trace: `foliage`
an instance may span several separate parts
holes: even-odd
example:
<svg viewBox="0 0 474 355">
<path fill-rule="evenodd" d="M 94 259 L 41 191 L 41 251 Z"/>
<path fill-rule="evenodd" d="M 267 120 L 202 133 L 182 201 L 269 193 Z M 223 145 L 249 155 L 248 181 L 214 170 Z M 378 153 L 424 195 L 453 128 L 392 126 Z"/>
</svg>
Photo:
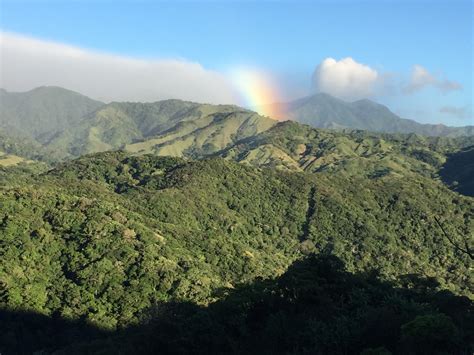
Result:
<svg viewBox="0 0 474 355">
<path fill-rule="evenodd" d="M 47 142 L 55 134 L 72 124 L 82 119 L 88 114 L 96 110 L 104 104 L 91 99 L 85 96 L 72 91 L 57 87 L 49 87 L 39 87 L 27 92 L 8 92 L 4 90 L 0 90 L 0 98 L 1 102 L 0 111 L 0 127 L 6 128 L 8 134 L 13 136 L 28 137 L 43 143 Z"/>
<path fill-rule="evenodd" d="M 84 318 L 93 324 L 108 328 L 120 327 L 137 322 L 142 311 L 158 301 L 182 300 L 205 304 L 215 301 L 215 290 L 263 278 L 270 279 L 283 273 L 292 262 L 309 253 L 331 252 L 341 258 L 352 273 L 377 268 L 383 278 L 395 280 L 403 275 L 415 273 L 435 280 L 434 284 L 458 294 L 472 295 L 469 290 L 469 267 L 471 260 L 448 241 L 430 216 L 437 215 L 452 235 L 468 235 L 472 230 L 473 200 L 458 195 L 424 177 L 409 180 L 388 176 L 371 180 L 325 174 L 316 175 L 254 168 L 218 159 L 188 162 L 176 158 L 149 156 L 134 157 L 120 151 L 87 156 L 59 166 L 47 174 L 33 176 L 17 171 L 11 180 L 4 176 L 5 186 L 0 195 L 0 228 L 2 261 L 0 271 L 3 307 L 14 310 L 31 310 L 47 315 L 58 314 L 68 319 Z"/>
<path fill-rule="evenodd" d="M 147 310 L 142 324 L 110 333 L 80 322 L 71 322 L 30 314 L 7 312 L 2 313 L 8 324 L 20 338 L 14 338 L 4 331 L 0 336 L 7 349 L 40 350 L 57 354 L 99 353 L 104 354 L 147 354 L 151 353 L 180 354 L 259 354 L 263 353 L 276 354 L 466 354 L 472 353 L 473 329 L 472 303 L 468 299 L 420 285 L 411 289 L 395 287 L 392 283 L 381 281 L 375 272 L 353 274 L 346 271 L 341 260 L 331 255 L 319 254 L 297 261 L 281 276 L 273 280 L 258 281 L 232 289 L 221 290 L 219 300 L 205 307 L 182 301 L 157 302 Z"/>
<path fill-rule="evenodd" d="M 278 123 L 251 112 L 230 106 L 203 105 L 171 100 L 151 104 L 117 103 L 106 105 L 40 145 L 33 141 L 20 142 L 10 137 L 0 137 L 0 151 L 20 158 L 42 161 L 0 168 L 0 315 L 6 320 L 0 332 L 0 351 L 26 353 L 37 351 L 72 353 L 117 352 L 222 353 L 353 353 L 376 354 L 401 353 L 472 353 L 472 243 L 474 199 L 450 190 L 442 183 L 468 195 L 473 174 L 468 164 L 474 141 L 472 137 L 449 138 L 356 131 L 340 132 L 316 129 L 293 122 Z M 84 155 L 73 161 L 58 161 L 88 152 L 119 148 L 126 150 Z"/>
<path fill-rule="evenodd" d="M 462 194 L 470 196 L 474 196 L 474 147 L 471 146 L 454 153 L 448 155 L 447 159 L 440 172 L 441 177 L 443 181 L 456 191 Z"/>
</svg>

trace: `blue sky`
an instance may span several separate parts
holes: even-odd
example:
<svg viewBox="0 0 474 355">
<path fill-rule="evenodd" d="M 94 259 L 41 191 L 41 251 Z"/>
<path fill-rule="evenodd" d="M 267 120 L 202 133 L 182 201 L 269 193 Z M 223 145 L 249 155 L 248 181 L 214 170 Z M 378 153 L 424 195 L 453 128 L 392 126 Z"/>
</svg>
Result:
<svg viewBox="0 0 474 355">
<path fill-rule="evenodd" d="M 119 56 L 154 60 L 163 58 L 182 59 L 200 64 L 206 69 L 224 74 L 236 67 L 261 68 L 276 78 L 286 98 L 290 98 L 309 93 L 314 84 L 312 75 L 317 65 L 329 57 L 338 61 L 347 57 L 376 71 L 379 77 L 385 77 L 384 89 L 372 93 L 372 98 L 387 105 L 402 116 L 425 122 L 440 122 L 453 125 L 472 124 L 473 90 L 473 8 L 471 1 L 307 1 L 215 1 L 211 2 L 193 1 L 153 2 L 147 1 L 16 1 L 3 0 L 1 5 L 1 29 L 6 32 L 42 40 L 46 40 Z M 415 64 L 421 66 L 428 72 L 423 85 L 409 94 L 401 88 L 409 85 Z M 459 84 L 455 89 L 443 90 L 440 83 L 447 81 Z"/>
</svg>

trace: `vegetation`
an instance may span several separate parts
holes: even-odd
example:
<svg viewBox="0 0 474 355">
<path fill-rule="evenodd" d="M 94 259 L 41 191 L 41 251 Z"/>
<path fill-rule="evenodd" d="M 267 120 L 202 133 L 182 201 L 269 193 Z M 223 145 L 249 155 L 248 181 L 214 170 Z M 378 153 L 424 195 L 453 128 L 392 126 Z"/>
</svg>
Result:
<svg viewBox="0 0 474 355">
<path fill-rule="evenodd" d="M 474 147 L 470 146 L 448 155 L 445 163 L 440 172 L 441 177 L 448 186 L 462 194 L 470 196 L 474 196 Z"/>
<path fill-rule="evenodd" d="M 78 323 L 79 328 L 121 329 L 130 326 L 138 332 L 136 336 L 92 332 L 98 336 L 113 336 L 130 345 L 155 325 L 143 329 L 138 326 L 151 317 L 161 333 L 171 321 L 171 329 L 179 328 L 176 337 L 153 337 L 160 345 L 173 347 L 185 340 L 182 352 L 210 343 L 215 352 L 233 343 L 234 352 L 247 351 L 255 342 L 267 347 L 272 337 L 279 337 L 277 324 L 294 324 L 294 336 L 286 338 L 282 353 L 330 349 L 361 349 L 382 346 L 393 352 L 403 346 L 416 349 L 409 339 L 401 337 L 401 327 L 406 323 L 406 332 L 416 332 L 419 322 L 424 333 L 425 316 L 436 317 L 449 334 L 456 334 L 456 349 L 468 349 L 470 332 L 464 334 L 463 319 L 459 314 L 440 312 L 435 303 L 425 307 L 441 289 L 471 297 L 470 257 L 456 246 L 470 241 L 474 202 L 449 190 L 440 183 L 422 175 L 408 179 L 389 174 L 368 178 L 324 172 L 313 174 L 254 168 L 216 158 L 195 162 L 151 155 L 131 156 L 121 151 L 86 156 L 41 175 L 16 170 L 10 177 L 4 174 L 0 200 L 0 227 L 2 260 L 0 271 L 2 306 L 14 326 L 25 310 Z M 292 263 L 312 254 L 333 255 L 342 261 L 332 270 L 343 279 L 378 271 L 374 288 L 362 281 L 361 291 L 349 280 L 347 300 L 363 293 L 399 296 L 397 289 L 407 289 L 400 315 L 384 315 L 389 303 L 381 303 L 380 317 L 394 324 L 388 340 L 360 342 L 364 334 L 341 336 L 346 330 L 357 331 L 369 316 L 355 299 L 342 308 L 336 307 L 319 323 L 313 321 L 325 307 L 294 315 L 292 293 L 270 281 L 283 274 Z M 335 319 L 348 319 L 337 338 L 327 329 L 326 340 L 311 342 L 306 324 L 312 324 L 316 333 Z M 199 330 L 208 317 L 217 319 L 210 329 L 240 329 L 234 339 L 233 330 L 215 344 L 215 338 L 205 340 Z M 265 314 L 249 323 L 245 320 L 255 311 L 245 307 L 255 302 L 253 286 L 241 295 L 239 290 L 253 284 L 264 301 Z M 327 297 L 337 303 L 335 294 L 324 286 L 316 298 L 322 302 Z M 187 317 L 197 311 L 195 326 L 174 324 Z M 303 290 L 319 287 L 307 276 L 302 276 Z M 237 307 L 236 319 L 223 319 L 228 307 Z M 456 244 L 448 240 L 435 222 L 435 215 Z M 421 287 L 430 290 L 418 299 L 415 291 Z M 227 301 L 226 294 L 235 292 L 238 301 Z M 7 333 L 5 344 L 11 344 L 16 337 Z M 290 298 L 280 306 L 280 292 Z M 239 321 L 250 326 L 247 331 L 239 326 Z M 107 348 L 111 343 L 107 341 L 96 346 Z M 462 304 L 469 305 L 468 298 L 460 298 Z M 351 312 L 361 312 L 360 318 L 354 318 Z M 458 302 L 456 297 L 448 296 L 449 302 Z M 172 304 L 182 304 L 175 312 Z M 322 276 L 332 279 L 330 272 Z"/>
<path fill-rule="evenodd" d="M 220 291 L 220 300 L 206 307 L 183 301 L 158 302 L 147 310 L 140 325 L 110 333 L 79 321 L 70 321 L 28 313 L 3 312 L 1 315 L 6 321 L 0 337 L 7 354 L 9 349 L 26 353 L 41 349 L 44 353 L 69 354 L 99 353 L 104 354 L 138 354 L 161 353 L 186 354 L 258 353 L 389 354 L 468 354 L 472 352 L 473 330 L 472 304 L 467 298 L 457 296 L 445 291 L 436 291 L 431 280 L 411 278 L 411 288 L 401 287 L 380 280 L 375 272 L 353 274 L 346 271 L 340 259 L 330 255 L 318 254 L 296 262 L 280 277 Z"/>
<path fill-rule="evenodd" d="M 441 137 L 424 137 L 413 134 L 405 135 L 381 134 L 359 131 L 341 132 L 316 129 L 287 120 L 256 136 L 239 142 L 216 154 L 217 155 L 243 163 L 261 167 L 268 167 L 292 171 L 300 171 L 344 175 L 348 177 L 356 177 L 370 184 L 373 178 L 388 175 L 397 181 L 402 177 L 427 178 L 432 184 L 432 180 L 448 182 L 448 186 L 455 187 L 461 193 L 469 190 L 469 185 L 474 179 L 473 171 L 469 164 L 469 155 L 474 145 L 474 137 L 445 138 Z M 453 174 L 461 175 L 455 184 L 449 184 L 449 179 L 454 180 Z"/>
<path fill-rule="evenodd" d="M 322 130 L 292 122 L 278 122 L 232 106 L 213 106 L 171 100 L 148 104 L 112 103 L 101 107 L 59 132 L 19 140 L 0 133 L 0 350 L 1 354 L 59 353 L 214 353 L 469 354 L 473 353 L 472 277 L 474 214 L 472 154 L 474 137 L 425 137 L 417 135 Z M 93 152 L 118 148 L 122 151 Z"/>
<path fill-rule="evenodd" d="M 96 110 L 104 104 L 72 91 L 57 87 L 40 87 L 26 92 L 8 92 L 2 89 L 0 91 L 0 128 L 6 129 L 10 135 L 19 136 L 25 136 L 43 143 L 47 142 L 55 134 L 65 129 L 70 125 L 82 119 L 90 113 Z"/>
</svg>

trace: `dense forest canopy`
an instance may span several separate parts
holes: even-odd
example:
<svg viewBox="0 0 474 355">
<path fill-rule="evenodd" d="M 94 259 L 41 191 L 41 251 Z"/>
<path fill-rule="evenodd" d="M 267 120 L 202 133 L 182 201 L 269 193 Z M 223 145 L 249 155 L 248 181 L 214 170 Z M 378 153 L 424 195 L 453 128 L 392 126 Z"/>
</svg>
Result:
<svg viewBox="0 0 474 355">
<path fill-rule="evenodd" d="M 280 122 L 234 106 L 204 105 L 174 100 L 151 103 L 99 103 L 67 91 L 57 109 L 78 100 L 67 121 L 55 131 L 14 130 L 3 122 L 0 134 L 0 352 L 5 354 L 56 353 L 205 353 L 470 354 L 473 350 L 472 284 L 474 212 L 472 155 L 474 138 L 466 136 L 455 138 L 318 129 L 291 121 Z M 51 93 L 44 89 L 34 94 L 31 109 L 44 108 L 37 96 Z M 42 119 L 48 120 L 48 112 L 38 111 Z"/>
<path fill-rule="evenodd" d="M 203 307 L 219 302 L 228 291 L 284 275 L 289 265 L 310 255 L 333 255 L 346 275 L 369 274 L 376 271 L 377 288 L 388 282 L 394 290 L 429 289 L 423 296 L 407 293 L 405 302 L 420 297 L 430 299 L 443 290 L 449 290 L 451 301 L 468 305 L 472 296 L 470 267 L 473 261 L 464 249 L 472 235 L 474 204 L 472 199 L 451 191 L 440 182 L 422 174 L 412 175 L 407 179 L 396 174 L 364 175 L 336 174 L 323 170 L 317 173 L 295 172 L 255 168 L 217 158 L 192 162 L 176 158 L 149 155 L 131 156 L 124 152 L 110 152 L 87 156 L 61 165 L 46 173 L 37 174 L 15 169 L 2 175 L 0 226 L 2 238 L 1 294 L 4 308 L 10 312 L 33 312 L 76 322 L 82 320 L 99 329 L 120 329 L 142 323 L 158 305 L 191 303 Z M 459 335 L 456 346 L 467 350 L 469 333 L 462 333 L 464 320 L 450 317 L 433 305 L 425 309 L 421 305 L 403 318 L 407 323 L 419 317 L 435 317 Z M 391 343 L 379 343 L 392 352 L 408 344 L 400 338 L 400 328 L 394 327 Z M 259 340 L 239 336 L 234 341 L 242 347 Z M 287 350 L 299 352 L 298 343 L 288 339 Z M 346 310 L 337 308 L 329 319 L 346 316 Z M 315 287 L 312 281 L 303 278 L 299 287 Z M 9 316 L 13 325 L 18 321 L 18 316 Z M 303 332 L 304 327 L 295 326 L 295 333 Z M 139 338 L 149 328 L 137 330 Z M 15 342 L 6 333 L 6 342 Z M 309 346 L 329 346 L 318 342 Z M 357 318 L 350 327 L 358 327 Z"/>
</svg>

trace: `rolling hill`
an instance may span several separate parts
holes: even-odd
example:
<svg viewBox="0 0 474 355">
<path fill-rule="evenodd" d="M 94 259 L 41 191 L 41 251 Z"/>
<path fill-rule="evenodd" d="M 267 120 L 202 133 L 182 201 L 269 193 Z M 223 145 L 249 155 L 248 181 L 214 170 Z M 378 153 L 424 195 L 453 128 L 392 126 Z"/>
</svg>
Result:
<svg viewBox="0 0 474 355">
<path fill-rule="evenodd" d="M 228 105 L 215 105 L 199 104 L 177 100 L 166 100 L 154 103 L 112 103 L 103 107 L 75 125 L 53 137 L 46 145 L 48 149 L 54 152 L 63 152 L 66 157 L 76 157 L 84 154 L 121 148 L 126 147 L 132 151 L 150 151 L 170 140 L 177 144 L 178 140 L 186 140 L 190 135 L 201 136 L 196 142 L 181 142 L 180 150 L 189 149 L 193 147 L 213 150 L 225 147 L 236 139 L 259 133 L 263 130 L 271 127 L 274 121 L 267 118 L 255 118 L 255 113 Z M 211 147 L 215 144 L 216 148 Z M 180 155 L 176 153 L 171 155 Z"/>
<path fill-rule="evenodd" d="M 349 174 L 356 174 L 363 173 L 369 175 L 373 168 L 380 169 L 384 168 L 394 172 L 398 171 L 403 173 L 406 169 L 423 174 L 428 174 L 437 170 L 446 162 L 447 156 L 474 145 L 474 137 L 447 138 L 443 137 L 426 137 L 413 134 L 394 134 L 372 133 L 362 130 L 341 132 L 332 130 L 315 129 L 309 126 L 289 121 L 279 123 L 270 129 L 249 139 L 239 142 L 219 154 L 224 157 L 254 165 L 272 167 L 299 171 L 318 172 L 322 171 L 337 172 L 343 171 Z"/>
<path fill-rule="evenodd" d="M 74 92 L 55 87 L 41 87 L 25 93 L 9 93 L 2 89 L 1 96 L 0 123 L 5 136 L 37 141 L 42 147 L 36 155 L 50 161 L 69 159 L 90 153 L 119 149 L 124 149 L 136 154 L 151 153 L 196 158 L 209 155 L 231 147 L 240 140 L 249 139 L 275 126 L 276 122 L 251 111 L 230 105 L 217 105 L 201 104 L 176 100 L 167 100 L 151 103 L 116 102 L 104 104 Z M 440 125 L 422 125 L 413 121 L 401 119 L 383 106 L 367 100 L 348 103 L 325 94 L 319 94 L 287 104 L 288 118 L 317 127 L 350 130 L 354 128 L 380 131 L 410 133 L 432 136 L 472 136 L 472 127 L 447 127 Z"/>
</svg>

